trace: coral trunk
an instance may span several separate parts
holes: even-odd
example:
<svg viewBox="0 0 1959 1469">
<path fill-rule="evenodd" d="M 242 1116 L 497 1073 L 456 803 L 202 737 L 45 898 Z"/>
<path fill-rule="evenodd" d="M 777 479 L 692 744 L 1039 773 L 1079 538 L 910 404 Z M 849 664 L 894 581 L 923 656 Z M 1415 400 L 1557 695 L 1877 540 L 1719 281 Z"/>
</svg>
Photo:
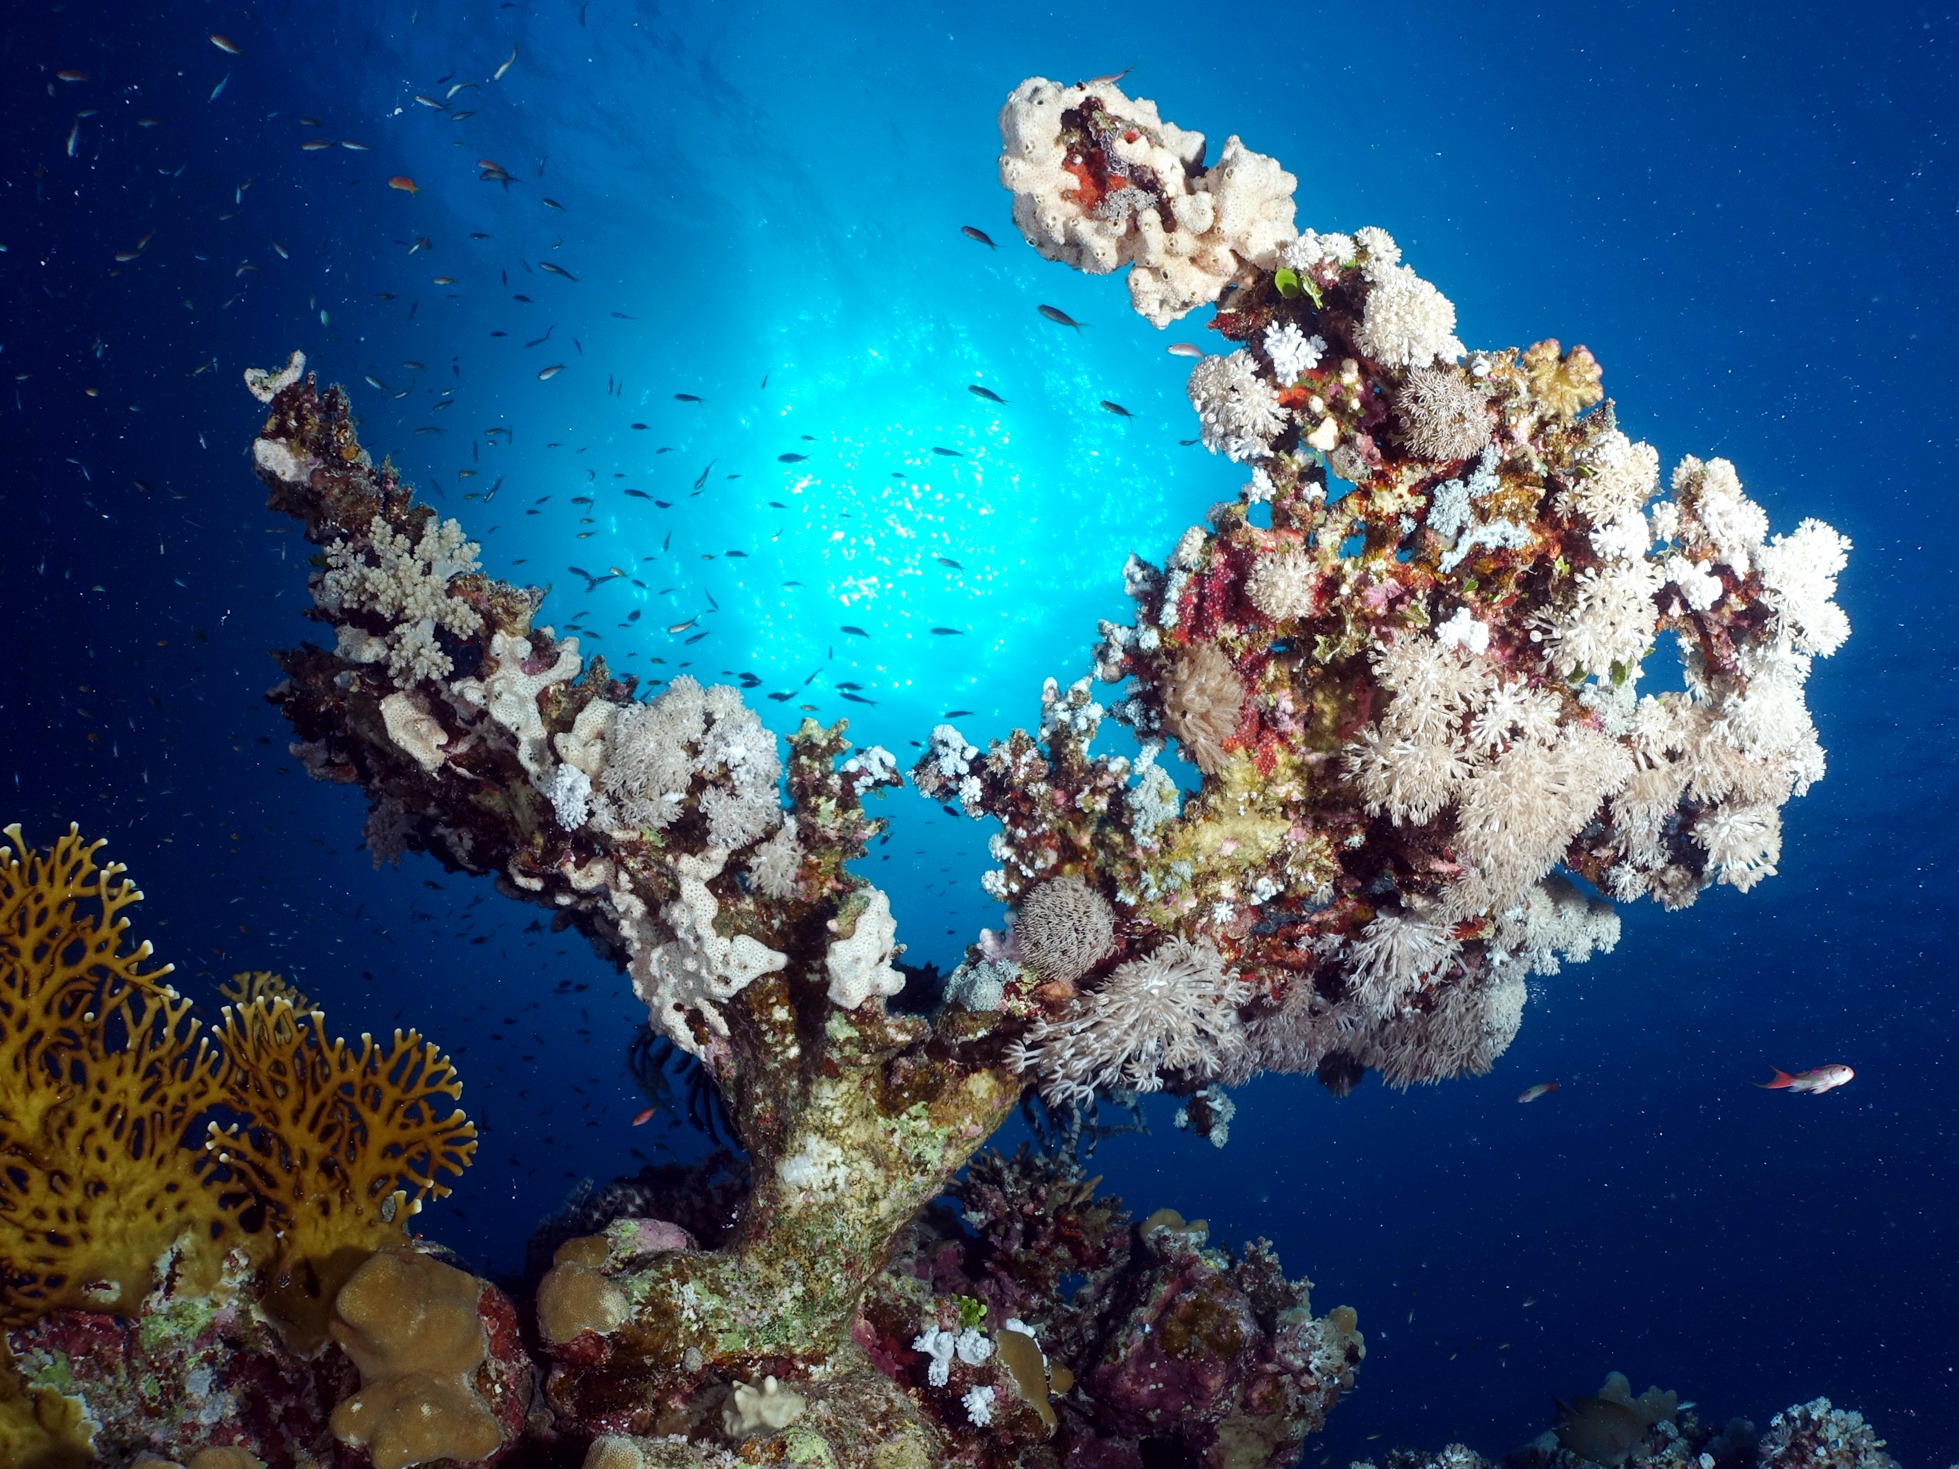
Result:
<svg viewBox="0 0 1959 1469">
<path fill-rule="evenodd" d="M 1020 1085 L 1001 1068 L 963 1068 L 933 1055 L 922 1021 L 865 1010 L 828 1013 L 818 1034 L 795 1035 L 800 1020 L 791 993 L 808 985 L 792 974 L 757 981 L 731 1006 L 724 1093 L 733 1122 L 751 1150 L 753 1187 L 731 1240 L 719 1251 L 668 1248 L 676 1234 L 649 1233 L 642 1221 L 621 1221 L 602 1236 L 569 1241 L 540 1290 L 540 1314 L 558 1360 L 550 1391 L 555 1406 L 580 1418 L 645 1433 L 673 1412 L 696 1412 L 703 1394 L 732 1379 L 820 1366 L 845 1352 L 865 1291 L 889 1260 L 900 1232 L 998 1127 L 1019 1097 Z"/>
</svg>

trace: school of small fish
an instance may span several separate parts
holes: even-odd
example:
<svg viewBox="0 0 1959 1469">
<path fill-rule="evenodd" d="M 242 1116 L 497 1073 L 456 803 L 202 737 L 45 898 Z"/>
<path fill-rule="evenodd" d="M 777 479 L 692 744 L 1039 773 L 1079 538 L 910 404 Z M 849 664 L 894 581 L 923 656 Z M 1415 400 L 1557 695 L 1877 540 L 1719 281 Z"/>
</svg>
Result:
<svg viewBox="0 0 1959 1469">
<path fill-rule="evenodd" d="M 490 547 L 519 524 L 541 529 L 568 512 L 570 543 L 591 541 L 556 579 L 575 602 L 555 623 L 596 647 L 617 638 L 612 660 L 654 688 L 709 655 L 723 608 L 702 577 L 717 563 L 760 559 L 808 509 L 795 498 L 860 452 L 840 436 L 802 433 L 793 445 L 771 446 L 772 536 L 757 545 L 689 544 L 691 533 L 659 518 L 697 497 L 707 506 L 761 467 L 753 450 L 695 448 L 764 401 L 774 370 L 751 391 L 714 382 L 643 385 L 625 363 L 645 354 L 636 312 L 604 303 L 605 274 L 580 257 L 577 227 L 598 214 L 593 195 L 549 159 L 509 151 L 509 142 L 471 146 L 473 131 L 531 89 L 518 43 L 433 78 L 402 82 L 390 115 L 333 117 L 330 106 L 287 100 L 277 45 L 241 14 L 193 37 L 206 66 L 176 89 L 144 89 L 145 115 L 126 119 L 106 107 L 112 89 L 130 84 L 122 61 L 43 69 L 60 117 L 49 148 L 71 173 L 38 170 L 49 188 L 84 188 L 102 160 L 142 138 L 142 166 L 178 203 L 151 201 L 122 213 L 102 261 L 111 278 L 134 288 L 176 292 L 191 336 L 260 292 L 275 296 L 265 315 L 297 319 L 331 344 L 318 358 L 348 360 L 348 372 L 403 417 L 396 431 L 448 468 L 419 477 L 437 503 L 453 495 L 506 517 L 470 527 Z M 527 487 L 510 451 L 520 432 L 503 402 L 467 422 L 500 358 L 400 349 L 422 333 L 445 333 L 438 310 L 490 313 L 488 349 L 511 354 L 558 398 L 603 395 L 644 415 L 619 427 L 668 439 L 616 470 L 602 465 L 603 449 L 561 433 L 534 450 L 564 464 L 551 483 Z M 823 656 L 793 678 L 772 679 L 760 668 L 698 668 L 802 713 L 879 705 L 885 626 L 828 620 Z M 948 380 L 944 398 L 982 415 L 952 443 L 917 443 L 890 478 L 925 490 L 930 466 L 964 478 L 983 474 L 990 437 L 1041 384 L 994 383 Z M 242 173 L 172 142 L 172 108 L 204 107 L 292 152 L 280 176 Z M 328 256 L 306 210 L 344 198 L 373 235 L 373 266 Z M 914 560 L 954 597 L 965 598 L 974 583 L 954 544 L 926 539 Z M 180 367 L 184 379 L 230 376 L 240 366 L 206 350 Z M 1039 304 L 1039 318 L 1083 338 L 1086 325 L 1055 304 Z M 974 636 L 955 616 L 916 631 L 936 641 Z M 192 498 L 161 475 L 133 481 L 140 494 Z M 822 594 L 797 576 L 781 576 L 783 596 Z M 961 225 L 963 240 L 998 251 L 986 229 Z M 18 405 L 25 410 L 36 373 L 14 374 Z M 69 458 L 83 487 L 94 486 L 88 458 Z M 380 931 L 357 905 L 350 921 L 363 934 Z M 208 645 L 215 629 L 196 627 L 186 641 Z M 630 1116 L 633 1128 L 654 1120 L 658 1107 Z M 1101 400 L 1104 412 L 1133 418 L 1118 402 Z M 970 718 L 980 711 L 954 706 L 942 718 Z M 514 1028 L 535 1001 L 500 1022 Z M 534 557 L 520 553 L 507 562 L 521 571 Z M 757 523 L 713 514 L 709 524 Z M 456 228 L 464 204 L 474 229 Z M 559 997 L 587 989 L 564 981 Z"/>
</svg>

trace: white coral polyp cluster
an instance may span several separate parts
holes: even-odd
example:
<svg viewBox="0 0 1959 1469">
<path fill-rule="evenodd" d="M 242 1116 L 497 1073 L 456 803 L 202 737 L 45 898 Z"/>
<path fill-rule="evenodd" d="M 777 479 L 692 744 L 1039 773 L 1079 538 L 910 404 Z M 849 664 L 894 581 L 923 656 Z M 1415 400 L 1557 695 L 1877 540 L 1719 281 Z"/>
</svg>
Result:
<svg viewBox="0 0 1959 1469">
<path fill-rule="evenodd" d="M 776 830 L 782 816 L 777 787 L 782 768 L 775 739 L 732 686 L 704 687 L 684 674 L 651 702 L 620 707 L 612 721 L 604 760 L 595 780 L 594 818 L 612 830 L 665 830 L 693 805 L 706 817 L 708 845 L 728 851 L 740 850 Z M 785 848 L 775 860 L 786 863 L 791 855 Z"/>
<path fill-rule="evenodd" d="M 1317 609 L 1321 577 L 1320 566 L 1311 551 L 1302 546 L 1290 546 L 1257 559 L 1246 581 L 1246 593 L 1259 611 L 1276 622 L 1311 617 Z"/>
<path fill-rule="evenodd" d="M 362 537 L 344 537 L 325 547 L 325 568 L 314 578 L 313 593 L 318 607 L 337 618 L 355 612 L 374 614 L 391 624 L 367 661 L 385 661 L 391 677 L 402 684 L 446 679 L 454 664 L 434 638 L 438 629 L 459 637 L 471 636 L 482 628 L 482 616 L 468 601 L 450 594 L 450 584 L 457 576 L 476 570 L 480 547 L 467 539 L 458 521 L 430 518 L 414 544 L 377 513 Z"/>
<path fill-rule="evenodd" d="M 1201 438 L 1206 448 L 1240 462 L 1269 455 L 1272 442 L 1288 422 L 1288 412 L 1278 404 L 1275 390 L 1262 373 L 1255 357 L 1248 350 L 1240 349 L 1226 356 L 1207 356 L 1192 370 L 1186 391 L 1199 419 Z"/>
<path fill-rule="evenodd" d="M 1632 441 L 1617 429 L 1597 435 L 1580 454 L 1581 473 L 1570 488 L 1561 494 L 1556 504 L 1563 512 L 1580 514 L 1596 525 L 1605 525 L 1639 512 L 1657 489 L 1660 465 L 1658 451 L 1649 443 Z"/>
<path fill-rule="evenodd" d="M 1129 264 L 1131 305 L 1159 328 L 1216 298 L 1226 284 L 1277 265 L 1279 248 L 1293 239 L 1293 194 L 1298 181 L 1271 158 L 1245 148 L 1236 136 L 1228 139 L 1215 164 L 1204 169 L 1204 136 L 1161 121 L 1153 102 L 1126 97 L 1113 83 L 1063 85 L 1034 77 L 1017 86 L 1000 113 L 1000 179 L 1013 194 L 1013 219 L 1041 255 L 1092 273 L 1107 273 Z M 1113 179 L 1128 180 L 1091 203 L 1083 200 L 1081 180 L 1066 167 L 1062 117 L 1093 95 L 1118 125 L 1107 141 Z"/>
<path fill-rule="evenodd" d="M 1008 1061 L 1017 1071 L 1033 1074 L 1044 1097 L 1055 1105 L 1086 1103 L 1097 1088 L 1160 1089 L 1164 1072 L 1191 1071 L 1210 1073 L 1226 1065 L 1244 1040 L 1237 1010 L 1250 998 L 1251 986 L 1226 972 L 1220 955 L 1208 941 L 1172 937 L 1152 954 L 1120 964 L 1101 987 L 1076 1004 L 1065 1018 L 1040 1021 L 1009 1049 Z"/>
<path fill-rule="evenodd" d="M 1516 680 L 1500 680 L 1485 660 L 1435 638 L 1411 633 L 1377 654 L 1376 679 L 1395 696 L 1380 720 L 1364 730 L 1348 749 L 1346 766 L 1367 811 L 1386 814 L 1397 824 L 1424 824 L 1454 808 L 1454 835 L 1461 875 L 1445 891 L 1445 916 L 1452 921 L 1513 904 L 1560 860 L 1566 846 L 1632 774 L 1634 759 L 1617 742 L 1583 722 L 1565 719 L 1557 695 Z"/>
<path fill-rule="evenodd" d="M 1754 548 L 1753 557 L 1761 575 L 1765 598 L 1778 615 L 1779 630 L 1786 634 L 1790 647 L 1799 654 L 1829 656 L 1840 648 L 1851 632 L 1847 616 L 1834 601 L 1837 579 L 1847 563 L 1850 540 L 1819 519 L 1804 519 L 1794 531 Z"/>
<path fill-rule="evenodd" d="M 1394 368 L 1424 367 L 1463 356 L 1466 349 L 1455 335 L 1455 306 L 1439 289 L 1399 262 L 1400 252 L 1385 231 L 1365 228 L 1354 237 L 1362 252 L 1362 275 L 1369 286 L 1354 340 L 1360 350 L 1383 365 Z"/>
<path fill-rule="evenodd" d="M 1522 904 L 1581 831 L 1597 820 L 1616 855 L 1604 885 L 1617 900 L 1650 895 L 1669 907 L 1685 906 L 1708 881 L 1746 890 L 1775 871 L 1781 841 L 1780 807 L 1822 775 L 1824 758 L 1803 695 L 1814 656 L 1835 651 L 1848 635 L 1848 620 L 1833 599 L 1850 543 L 1819 520 L 1770 540 L 1765 516 L 1726 461 L 1686 459 L 1672 479 L 1676 498 L 1641 514 L 1657 480 L 1657 455 L 1607 430 L 1580 457 L 1586 471 L 1555 502 L 1564 513 L 1590 520 L 1599 562 L 1577 574 L 1539 616 L 1531 639 L 1544 660 L 1534 679 L 1520 669 L 1501 682 L 1469 657 L 1461 608 L 1431 641 L 1407 635 L 1379 656 L 1378 677 L 1396 697 L 1381 718 L 1348 747 L 1347 769 L 1366 808 L 1400 823 L 1426 823 L 1449 813 L 1460 876 L 1443 891 L 1444 910 L 1454 919 L 1499 912 Z M 1760 625 L 1742 624 L 1728 666 L 1709 666 L 1697 641 L 1680 639 L 1688 691 L 1638 698 L 1633 690 L 1669 599 L 1703 613 L 1753 575 L 1773 616 Z M 1468 488 L 1452 482 L 1435 491 L 1429 523 L 1474 537 Z M 1568 709 L 1555 691 L 1560 682 L 1577 686 L 1576 709 Z M 1669 822 L 1689 844 L 1685 850 L 1668 839 Z"/>
<path fill-rule="evenodd" d="M 1654 598 L 1661 585 L 1659 569 L 1646 560 L 1615 559 L 1583 572 L 1577 579 L 1575 597 L 1569 609 L 1553 617 L 1548 639 L 1555 665 L 1566 675 L 1624 679 L 1639 663 L 1655 635 L 1658 614 Z"/>
<path fill-rule="evenodd" d="M 1385 909 L 1378 911 L 1349 950 L 1348 972 L 1359 1002 L 1375 1016 L 1385 1018 L 1400 1013 L 1408 996 L 1443 976 L 1461 949 L 1448 925 L 1429 915 L 1407 910 Z"/>
<path fill-rule="evenodd" d="M 1492 435 L 1486 390 L 1457 370 L 1423 366 L 1411 369 L 1395 403 L 1409 448 L 1420 457 L 1440 461 L 1460 460 L 1481 452 Z"/>
<path fill-rule="evenodd" d="M 773 835 L 753 848 L 748 857 L 748 871 L 755 888 L 765 897 L 779 901 L 789 900 L 797 894 L 800 869 L 804 854 L 794 816 L 785 816 L 781 825 Z"/>
<path fill-rule="evenodd" d="M 1565 878 L 1554 875 L 1533 886 L 1518 903 L 1498 914 L 1491 946 L 1493 964 L 1516 963 L 1527 973 L 1558 974 L 1563 962 L 1581 962 L 1614 949 L 1620 936 L 1620 919 L 1610 903 L 1587 897 Z"/>
<path fill-rule="evenodd" d="M 1328 346 L 1321 336 L 1306 336 L 1296 324 L 1288 321 L 1275 323 L 1267 328 L 1263 341 L 1268 357 L 1272 360 L 1274 379 L 1284 385 L 1292 385 L 1306 372 L 1318 366 Z"/>
</svg>

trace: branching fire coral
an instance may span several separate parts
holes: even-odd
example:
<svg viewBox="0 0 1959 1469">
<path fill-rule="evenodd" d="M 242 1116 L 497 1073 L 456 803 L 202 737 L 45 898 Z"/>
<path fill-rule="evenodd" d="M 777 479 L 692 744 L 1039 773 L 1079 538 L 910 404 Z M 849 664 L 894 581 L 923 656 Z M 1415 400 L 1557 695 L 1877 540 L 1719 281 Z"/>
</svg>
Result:
<svg viewBox="0 0 1959 1469">
<path fill-rule="evenodd" d="M 273 975 L 240 976 L 218 1028 L 204 1033 L 188 1000 L 162 982 L 170 967 L 150 968 L 148 942 L 129 948 L 125 913 L 142 895 L 72 829 L 46 853 L 31 850 L 16 825 L 0 855 L 0 1282 L 6 1286 L 4 1320 L 22 1323 L 64 1307 L 131 1312 L 164 1271 L 210 1285 L 228 1249 L 286 1272 L 406 1239 L 403 1226 L 424 1197 L 446 1193 L 436 1174 L 460 1174 L 474 1148 L 474 1130 L 458 1109 L 442 1110 L 461 1090 L 447 1059 L 411 1031 L 384 1048 L 365 1036 L 358 1053 L 323 1034 L 320 1014 L 297 1015 L 288 988 Z"/>
<path fill-rule="evenodd" d="M 1581 346 L 1466 352 L 1448 298 L 1416 274 L 1385 230 L 1292 234 L 1291 175 L 1232 140 L 1216 168 L 1203 168 L 1203 142 L 1106 82 L 1068 87 L 1033 78 L 1003 108 L 1000 172 L 1024 235 L 1042 253 L 1096 273 L 1130 263 L 1132 301 L 1157 325 L 1212 299 L 1224 347 L 1196 364 L 1188 389 L 1206 447 L 1254 466 L 1252 484 L 1184 535 L 1161 569 L 1131 558 L 1132 625 L 1103 624 L 1095 674 L 1123 687 L 1108 711 L 1143 743 L 1138 763 L 1088 751 L 1103 710 L 1080 684 L 1061 701 L 1051 683 L 1039 735 L 1017 732 L 981 755 L 948 728 L 912 774 L 926 795 L 1001 821 L 989 891 L 1012 902 L 1038 879 L 1079 881 L 1114 904 L 1119 941 L 1059 1015 L 1040 1010 L 1012 1056 L 1058 1101 L 1093 1083 L 1136 1085 L 1137 1056 L 1123 1028 L 1096 1023 L 1133 963 L 1173 942 L 1209 947 L 1243 999 L 1208 1011 L 1201 1043 L 1151 1053 L 1179 1090 L 1268 1069 L 1316 1071 L 1339 1089 L 1365 1064 L 1401 1085 L 1487 1068 L 1516 1030 L 1526 975 L 1612 947 L 1617 919 L 1556 874 L 1560 868 L 1619 902 L 1647 896 L 1676 909 L 1714 882 L 1746 890 L 1775 870 L 1784 804 L 1822 776 L 1823 756 L 1802 695 L 1813 659 L 1842 645 L 1849 623 L 1833 599 L 1849 543 L 1819 520 L 1777 538 L 1726 460 L 1684 459 L 1658 505 L 1659 455 L 1619 431 L 1597 361 Z M 1262 180 L 1255 228 L 1210 236 L 1196 217 L 1245 177 Z M 1201 776 L 1195 793 L 1166 814 L 1157 759 L 1172 742 Z M 1665 640 L 1678 646 L 1684 689 L 1641 695 L 1645 659 Z M 970 750 L 951 780 L 943 751 Z"/>
<path fill-rule="evenodd" d="M 475 1128 L 454 1104 L 462 1089 L 449 1058 L 415 1032 L 396 1031 L 385 1045 L 363 1034 L 357 1051 L 342 1040 L 326 1038 L 319 1011 L 304 1015 L 283 998 L 226 1007 L 213 1037 L 226 1060 L 223 1100 L 252 1119 L 250 1125 L 213 1126 L 206 1146 L 262 1201 L 275 1209 L 283 1249 L 299 1258 L 318 1259 L 344 1248 L 373 1250 L 401 1240 L 401 1223 L 420 1211 L 425 1200 L 449 1193 L 439 1175 L 460 1176 L 475 1152 Z"/>
<path fill-rule="evenodd" d="M 127 1308 L 148 1291 L 155 1263 L 182 1237 L 207 1272 L 240 1229 L 238 1203 L 223 1199 L 211 1184 L 209 1162 L 181 1143 L 192 1122 L 214 1099 L 221 1059 L 199 1035 L 189 1002 L 163 982 L 171 966 L 151 966 L 149 944 L 129 945 L 126 910 L 142 898 L 118 864 L 97 865 L 101 842 L 87 843 L 73 827 L 46 853 L 28 848 L 18 825 L 4 829 L 9 846 L 0 850 L 0 1287 L 0 1321 L 17 1322 L 63 1307 Z"/>
</svg>

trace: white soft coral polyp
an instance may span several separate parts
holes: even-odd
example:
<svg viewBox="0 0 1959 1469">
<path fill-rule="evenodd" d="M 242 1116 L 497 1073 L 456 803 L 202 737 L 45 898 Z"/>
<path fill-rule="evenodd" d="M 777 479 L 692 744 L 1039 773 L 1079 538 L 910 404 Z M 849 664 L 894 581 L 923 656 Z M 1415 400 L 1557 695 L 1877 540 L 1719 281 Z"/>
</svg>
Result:
<svg viewBox="0 0 1959 1469">
<path fill-rule="evenodd" d="M 1776 537 L 1756 553 L 1766 598 L 1775 608 L 1797 652 L 1828 656 L 1840 648 L 1851 632 L 1847 616 L 1834 601 L 1838 576 L 1846 565 L 1851 542 L 1823 521 L 1812 518 L 1803 520 L 1794 532 Z"/>
</svg>

